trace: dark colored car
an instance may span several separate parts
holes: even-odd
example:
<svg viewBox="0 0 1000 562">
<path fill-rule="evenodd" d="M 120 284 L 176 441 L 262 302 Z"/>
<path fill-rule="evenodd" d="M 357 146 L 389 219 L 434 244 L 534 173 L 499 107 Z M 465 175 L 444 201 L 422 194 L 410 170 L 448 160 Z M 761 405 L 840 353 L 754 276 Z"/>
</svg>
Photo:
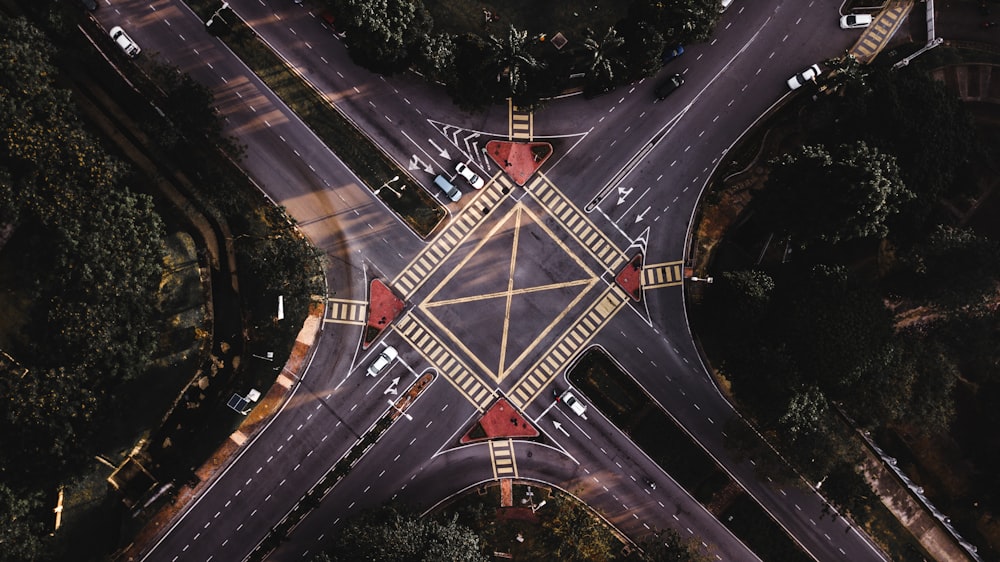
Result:
<svg viewBox="0 0 1000 562">
<path fill-rule="evenodd" d="M 674 74 L 668 78 L 657 86 L 654 92 L 658 100 L 663 100 L 684 84 L 684 78 L 679 74 Z"/>
<path fill-rule="evenodd" d="M 87 10 L 91 11 L 95 11 L 98 7 L 96 1 L 97 0 L 80 0 L 80 2 Z"/>
<path fill-rule="evenodd" d="M 664 66 L 669 62 L 685 53 L 684 46 L 679 44 L 672 48 L 667 48 L 663 53 L 661 61 Z"/>
</svg>

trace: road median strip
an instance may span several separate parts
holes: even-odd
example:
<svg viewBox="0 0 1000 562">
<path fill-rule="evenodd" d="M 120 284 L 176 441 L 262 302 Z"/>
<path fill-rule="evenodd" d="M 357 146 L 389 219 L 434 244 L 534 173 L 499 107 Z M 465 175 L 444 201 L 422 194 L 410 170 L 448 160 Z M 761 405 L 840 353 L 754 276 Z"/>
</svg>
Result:
<svg viewBox="0 0 1000 562">
<path fill-rule="evenodd" d="M 281 99 L 364 184 L 414 232 L 423 239 L 431 235 L 446 216 L 445 208 L 424 189 L 418 181 L 384 152 L 369 136 L 311 85 L 305 78 L 267 45 L 233 10 L 226 9 L 224 24 L 214 23 L 211 28 L 217 30 L 217 37 Z M 216 3 L 200 0 L 185 0 L 189 7 L 205 22 L 217 13 L 212 6 Z M 380 189 L 394 178 L 404 178 L 410 189 Z"/>
</svg>

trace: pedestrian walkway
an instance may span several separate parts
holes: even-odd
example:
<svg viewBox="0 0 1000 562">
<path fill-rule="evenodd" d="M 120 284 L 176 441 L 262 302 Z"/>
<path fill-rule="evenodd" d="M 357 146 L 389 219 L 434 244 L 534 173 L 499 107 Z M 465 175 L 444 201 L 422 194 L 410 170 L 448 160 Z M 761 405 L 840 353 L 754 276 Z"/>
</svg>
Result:
<svg viewBox="0 0 1000 562">
<path fill-rule="evenodd" d="M 946 88 L 964 101 L 982 102 L 996 104 L 1000 104 L 1000 66 L 989 64 L 963 64 L 936 68 L 931 72 L 931 76 L 944 84 Z"/>
<path fill-rule="evenodd" d="M 681 261 L 663 263 L 648 265 L 643 268 L 642 287 L 644 290 L 649 289 L 653 289 L 680 285 L 683 280 L 683 262 Z"/>
<path fill-rule="evenodd" d="M 617 272 L 627 261 L 624 252 L 617 247 L 603 231 L 596 227 L 582 211 L 578 208 L 541 173 L 537 178 L 528 185 L 527 190 L 546 211 L 556 221 L 609 272 Z"/>
<path fill-rule="evenodd" d="M 518 475 L 512 439 L 505 440 L 492 440 L 488 442 L 491 463 L 494 479 L 507 478 L 518 478 Z"/>
<path fill-rule="evenodd" d="M 554 378 L 566 367 L 569 360 L 574 357 L 592 340 L 593 336 L 621 310 L 629 299 L 628 295 L 616 285 L 609 285 L 605 291 L 595 300 L 584 314 L 580 317 L 559 337 L 554 340 L 556 342 L 527 372 L 511 389 L 508 398 L 515 407 L 524 410 Z"/>
<path fill-rule="evenodd" d="M 533 112 L 529 110 L 523 110 L 515 106 L 511 98 L 508 98 L 509 132 L 508 136 L 509 140 L 526 141 L 533 141 Z"/>
<path fill-rule="evenodd" d="M 330 298 L 328 301 L 328 314 L 324 317 L 324 322 L 331 323 L 358 325 L 364 325 L 366 322 L 366 314 L 368 303 L 363 301 Z"/>
<path fill-rule="evenodd" d="M 913 0 L 891 0 L 873 19 L 872 25 L 866 28 L 857 42 L 849 51 L 861 64 L 866 64 L 872 61 L 886 46 L 914 5 Z"/>
<path fill-rule="evenodd" d="M 396 331 L 424 358 L 431 367 L 435 369 L 481 412 L 495 399 L 494 392 L 459 358 L 411 312 L 399 319 L 395 326 Z"/>
<path fill-rule="evenodd" d="M 414 293 L 430 276 L 485 220 L 489 211 L 496 207 L 502 199 L 510 194 L 509 183 L 504 185 L 494 179 L 476 195 L 474 200 L 460 212 L 431 244 L 427 245 L 393 281 L 392 285 L 405 299 L 409 299 Z"/>
</svg>

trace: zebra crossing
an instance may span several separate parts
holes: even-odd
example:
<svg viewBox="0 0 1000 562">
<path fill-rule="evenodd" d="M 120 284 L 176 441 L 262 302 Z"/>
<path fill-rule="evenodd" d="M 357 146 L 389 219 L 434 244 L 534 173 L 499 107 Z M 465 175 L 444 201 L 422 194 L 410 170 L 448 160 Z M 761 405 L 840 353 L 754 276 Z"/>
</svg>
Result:
<svg viewBox="0 0 1000 562">
<path fill-rule="evenodd" d="M 494 479 L 507 478 L 518 478 L 517 466 L 514 451 L 513 440 L 509 438 L 505 440 L 492 440 L 488 442 L 490 458 Z"/>
<path fill-rule="evenodd" d="M 362 325 L 366 324 L 367 309 L 368 303 L 365 301 L 361 301 L 342 299 L 335 299 L 329 298 L 326 313 L 324 317 L 324 322 L 333 323 L 357 325 Z"/>
<path fill-rule="evenodd" d="M 576 354 L 584 348 L 598 331 L 603 328 L 628 301 L 628 296 L 616 285 L 610 285 L 591 305 L 585 313 L 557 339 L 557 344 L 549 348 L 548 352 L 539 359 L 512 388 L 507 397 L 513 405 L 523 409 L 538 396 L 542 389 L 550 383 Z"/>
<path fill-rule="evenodd" d="M 499 202 L 510 193 L 510 189 L 497 181 L 490 181 L 485 189 L 480 191 L 473 201 L 460 212 L 431 244 L 425 247 L 403 270 L 393 281 L 392 285 L 401 293 L 404 299 L 409 299 L 474 230 L 486 220 L 489 211 L 496 207 Z"/>
<path fill-rule="evenodd" d="M 512 99 L 508 98 L 508 106 L 509 124 L 508 139 L 514 141 L 533 141 L 533 113 L 529 110 L 522 110 L 514 105 Z"/>
<path fill-rule="evenodd" d="M 652 289 L 680 285 L 683 280 L 683 261 L 677 261 L 657 264 L 647 265 L 643 268 L 642 275 L 642 285 L 643 289 Z"/>
<path fill-rule="evenodd" d="M 881 12 L 874 17 L 871 25 L 865 29 L 861 36 L 850 52 L 861 64 L 870 63 L 887 44 L 913 6 L 913 1 L 893 0 L 886 5 Z"/>
<path fill-rule="evenodd" d="M 541 173 L 527 186 L 528 191 L 541 206 L 584 248 L 609 272 L 616 272 L 624 265 L 626 258 L 623 252 L 599 229 L 563 194 Z"/>
<path fill-rule="evenodd" d="M 494 400 L 494 392 L 476 374 L 441 341 L 437 335 L 431 332 L 423 322 L 411 313 L 406 313 L 395 325 L 396 330 L 409 345 L 419 352 L 430 365 L 435 369 L 481 412 Z"/>
</svg>

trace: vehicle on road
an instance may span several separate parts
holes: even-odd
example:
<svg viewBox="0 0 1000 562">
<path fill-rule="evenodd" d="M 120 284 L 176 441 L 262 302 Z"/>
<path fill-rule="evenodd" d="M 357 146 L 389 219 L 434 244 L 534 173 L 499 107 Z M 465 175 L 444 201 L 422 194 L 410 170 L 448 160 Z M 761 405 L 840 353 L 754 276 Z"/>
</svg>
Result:
<svg viewBox="0 0 1000 562">
<path fill-rule="evenodd" d="M 140 54 L 141 50 L 137 44 L 132 40 L 120 26 L 113 26 L 109 32 L 110 36 L 123 51 L 128 56 L 131 58 Z"/>
<path fill-rule="evenodd" d="M 474 172 L 463 162 L 458 162 L 455 168 L 456 172 L 466 179 L 472 187 L 478 190 L 482 188 L 485 184 L 484 180 Z"/>
<path fill-rule="evenodd" d="M 662 100 L 666 98 L 684 84 L 684 80 L 681 75 L 675 73 L 657 86 L 654 92 L 657 99 Z"/>
<path fill-rule="evenodd" d="M 683 45 L 679 44 L 673 47 L 665 49 L 661 59 L 662 64 L 665 65 L 674 59 L 684 54 L 685 50 Z"/>
<path fill-rule="evenodd" d="M 397 350 L 391 346 L 387 346 L 380 354 L 375 361 L 371 363 L 367 370 L 367 376 L 378 376 L 389 369 L 396 359 L 398 355 Z"/>
<path fill-rule="evenodd" d="M 721 0 L 720 5 L 720 13 L 725 11 L 729 8 L 733 1 L 734 0 Z"/>
<path fill-rule="evenodd" d="M 96 0 L 80 0 L 80 2 L 87 10 L 92 11 L 96 11 L 97 7 Z"/>
<path fill-rule="evenodd" d="M 840 25 L 841 29 L 851 29 L 866 28 L 870 26 L 872 22 L 872 16 L 868 14 L 848 14 L 840 17 Z"/>
<path fill-rule="evenodd" d="M 795 90 L 803 86 L 806 82 L 813 81 L 821 74 L 821 70 L 817 64 L 814 64 L 803 71 L 797 74 L 788 80 L 787 84 L 791 90 Z"/>
<path fill-rule="evenodd" d="M 574 396 L 570 390 L 566 390 L 560 397 L 560 401 L 567 405 L 571 410 L 585 420 L 587 419 L 586 414 L 587 407 L 583 404 Z"/>
<path fill-rule="evenodd" d="M 434 180 L 434 184 L 442 190 L 451 201 L 456 202 L 460 200 L 462 195 L 460 191 L 446 178 L 441 175 L 437 175 Z"/>
</svg>

